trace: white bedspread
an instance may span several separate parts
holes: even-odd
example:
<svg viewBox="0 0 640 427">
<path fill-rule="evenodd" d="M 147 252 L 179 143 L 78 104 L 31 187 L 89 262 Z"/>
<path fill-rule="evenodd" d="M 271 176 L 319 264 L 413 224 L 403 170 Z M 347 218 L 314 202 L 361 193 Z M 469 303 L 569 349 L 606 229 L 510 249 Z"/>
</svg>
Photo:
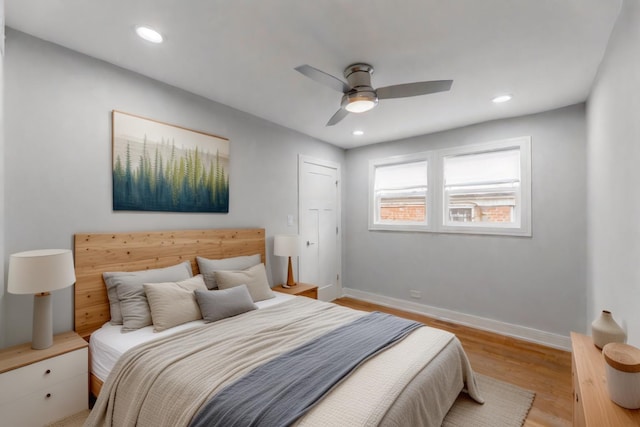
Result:
<svg viewBox="0 0 640 427">
<path fill-rule="evenodd" d="M 176 336 L 147 343 L 123 355 L 108 378 L 87 422 L 87 426 L 107 425 L 128 426 L 186 426 L 191 418 L 206 400 L 226 385 L 274 357 L 361 315 L 358 311 L 306 299 L 296 299 L 269 309 L 255 311 L 180 333 Z M 446 412 L 465 383 L 470 395 L 480 401 L 468 361 L 457 339 L 450 333 L 423 326 L 395 346 L 371 359 L 319 403 L 318 407 L 301 419 L 301 425 L 317 426 L 338 425 L 370 426 L 404 426 L 408 425 L 439 426 Z"/>
<path fill-rule="evenodd" d="M 159 332 L 153 332 L 153 326 L 145 327 L 135 331 L 123 333 L 121 331 L 121 325 L 113 325 L 106 323 L 98 330 L 93 333 L 90 338 L 91 368 L 91 373 L 104 382 L 120 357 L 128 350 L 140 344 L 144 343 L 180 332 L 204 324 L 203 320 L 190 322 Z M 275 298 L 262 301 L 255 303 L 260 308 L 264 308 L 272 306 L 294 298 L 294 296 L 278 292 L 274 292 Z"/>
</svg>

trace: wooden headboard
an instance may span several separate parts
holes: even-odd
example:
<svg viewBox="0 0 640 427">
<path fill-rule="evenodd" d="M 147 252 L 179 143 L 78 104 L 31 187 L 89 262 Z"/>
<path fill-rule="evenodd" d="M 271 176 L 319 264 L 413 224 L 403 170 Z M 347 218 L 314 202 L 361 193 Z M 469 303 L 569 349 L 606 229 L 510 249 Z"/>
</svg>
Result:
<svg viewBox="0 0 640 427">
<path fill-rule="evenodd" d="M 194 274 L 199 273 L 195 255 L 212 259 L 218 259 L 259 253 L 265 263 L 265 229 L 210 229 L 208 230 L 185 230 L 94 234 L 76 234 L 74 240 L 76 282 L 75 287 L 75 331 L 86 340 L 92 332 L 98 329 L 110 319 L 109 303 L 102 273 L 109 271 L 133 271 L 165 267 L 177 264 L 186 260 L 190 261 Z"/>
</svg>

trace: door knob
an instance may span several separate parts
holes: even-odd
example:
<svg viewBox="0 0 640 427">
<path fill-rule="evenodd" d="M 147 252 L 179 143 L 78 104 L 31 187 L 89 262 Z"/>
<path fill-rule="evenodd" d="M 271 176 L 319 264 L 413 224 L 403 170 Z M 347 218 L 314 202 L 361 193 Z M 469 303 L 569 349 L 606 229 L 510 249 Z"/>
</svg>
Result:
<svg viewBox="0 0 640 427">
<path fill-rule="evenodd" d="M 310 246 L 315 244 L 315 242 L 313 242 L 307 241 L 306 244 L 306 246 Z"/>
</svg>

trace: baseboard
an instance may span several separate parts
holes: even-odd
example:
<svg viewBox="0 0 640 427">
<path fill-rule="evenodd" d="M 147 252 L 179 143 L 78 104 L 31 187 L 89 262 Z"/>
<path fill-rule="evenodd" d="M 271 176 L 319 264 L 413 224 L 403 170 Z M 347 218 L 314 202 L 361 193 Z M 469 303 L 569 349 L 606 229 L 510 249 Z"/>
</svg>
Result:
<svg viewBox="0 0 640 427">
<path fill-rule="evenodd" d="M 352 298 L 392 308 L 425 315 L 431 317 L 508 336 L 562 350 L 571 351 L 571 343 L 569 337 L 525 327 L 467 314 L 417 303 L 410 301 L 379 295 L 351 288 L 343 288 L 343 296 Z"/>
</svg>

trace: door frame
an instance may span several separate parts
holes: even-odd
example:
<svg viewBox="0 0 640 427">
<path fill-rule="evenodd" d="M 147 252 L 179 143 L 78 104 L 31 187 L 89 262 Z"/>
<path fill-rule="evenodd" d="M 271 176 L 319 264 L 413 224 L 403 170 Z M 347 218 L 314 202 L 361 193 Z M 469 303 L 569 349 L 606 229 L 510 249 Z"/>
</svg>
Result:
<svg viewBox="0 0 640 427">
<path fill-rule="evenodd" d="M 302 208 L 302 190 L 301 186 L 303 169 L 303 165 L 307 163 L 329 168 L 336 170 L 336 177 L 337 181 L 336 192 L 336 212 L 337 218 L 336 222 L 338 229 L 336 237 L 338 243 L 337 247 L 336 262 L 337 267 L 336 290 L 336 298 L 340 298 L 343 294 L 342 285 L 342 230 L 343 226 L 341 206 L 342 206 L 342 190 L 341 167 L 340 163 L 317 158 L 311 156 L 298 154 L 298 234 L 300 235 L 302 228 L 303 215 Z M 323 300 L 324 295 L 321 286 L 318 289 L 318 299 Z M 298 271 L 300 271 L 300 260 L 298 257 Z"/>
</svg>

